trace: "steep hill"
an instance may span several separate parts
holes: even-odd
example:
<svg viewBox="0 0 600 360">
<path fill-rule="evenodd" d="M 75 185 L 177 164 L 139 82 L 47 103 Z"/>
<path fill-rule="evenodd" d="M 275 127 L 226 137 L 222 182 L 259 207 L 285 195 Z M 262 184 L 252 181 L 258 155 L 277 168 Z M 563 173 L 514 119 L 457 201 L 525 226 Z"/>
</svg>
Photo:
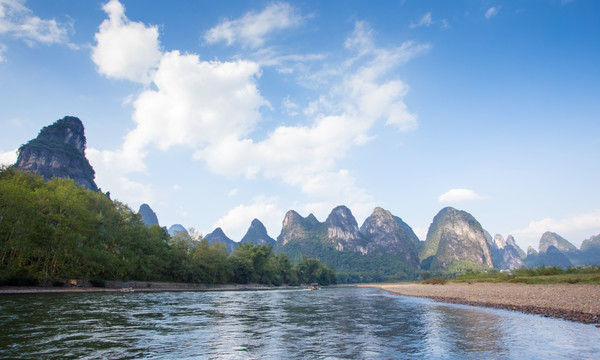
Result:
<svg viewBox="0 0 600 360">
<path fill-rule="evenodd" d="M 153 225 L 159 225 L 159 222 L 156 214 L 151 208 L 149 205 L 144 203 L 140 207 L 138 211 L 138 214 L 140 214 L 141 218 L 145 225 L 149 227 Z"/>
<path fill-rule="evenodd" d="M 570 266 L 572 266 L 572 264 L 568 257 L 556 247 L 551 245 L 542 252 L 530 252 L 524 262 L 529 267 L 552 266 L 556 266 L 565 269 Z"/>
<path fill-rule="evenodd" d="M 360 229 L 355 218 L 346 206 L 338 206 L 332 210 L 325 222 L 320 222 L 311 214 L 305 218 L 292 210 L 288 211 L 284 219 L 281 233 L 277 239 L 275 250 L 284 253 L 297 262 L 303 256 L 319 258 L 335 269 L 341 282 L 356 282 L 398 280 L 414 279 L 418 274 L 419 265 L 414 242 L 419 240 L 407 225 L 379 207 Z"/>
<path fill-rule="evenodd" d="M 539 247 L 538 251 L 541 253 L 546 252 L 549 247 L 553 246 L 560 251 L 565 254 L 571 252 L 577 252 L 577 248 L 570 242 L 559 235 L 553 232 L 545 232 L 540 239 L 539 243 Z"/>
<path fill-rule="evenodd" d="M 41 130 L 36 138 L 31 140 L 19 148 L 17 161 L 15 165 L 16 169 L 35 172 L 41 175 L 46 181 L 53 177 L 70 178 L 87 189 L 98 191 L 98 186 L 94 183 L 95 172 L 85 156 L 86 140 L 84 133 L 84 127 L 80 119 L 70 116 L 66 116 Z"/>
<path fill-rule="evenodd" d="M 188 237 L 190 236 L 188 232 L 184 226 L 180 224 L 173 224 L 168 228 L 168 232 L 170 236 L 174 236 L 178 234 L 180 234 L 186 237 Z"/>
<path fill-rule="evenodd" d="M 259 219 L 254 219 L 246 233 L 240 242 L 242 243 L 246 243 L 250 242 L 256 245 L 275 245 L 276 241 L 268 235 L 267 231 L 263 223 L 258 220 Z"/>
<path fill-rule="evenodd" d="M 360 228 L 360 231 L 366 239 L 364 252 L 368 254 L 392 254 L 397 256 L 402 260 L 416 269 L 420 269 L 420 263 L 416 246 L 419 241 L 412 229 L 398 217 L 394 216 L 388 211 L 381 208 L 377 207 Z"/>
<path fill-rule="evenodd" d="M 468 268 L 481 269 L 493 267 L 492 255 L 483 229 L 477 220 L 469 213 L 455 209 L 450 206 L 441 210 L 434 218 L 429 228 L 426 241 L 420 255 L 422 267 L 436 271 L 444 270 L 449 271 L 461 271 Z"/>
<path fill-rule="evenodd" d="M 512 239 L 511 243 L 503 238 L 501 234 L 496 234 L 491 242 L 490 249 L 492 253 L 492 259 L 495 267 L 502 270 L 511 270 L 520 268 L 525 266 L 518 249 L 513 244 L 517 245 L 511 235 L 508 237 Z"/>
<path fill-rule="evenodd" d="M 237 249 L 238 243 L 226 236 L 222 229 L 219 227 L 212 232 L 208 234 L 204 237 L 210 245 L 211 244 L 218 242 L 222 243 L 226 246 L 228 254 L 229 252 L 230 254 L 233 250 Z"/>
</svg>

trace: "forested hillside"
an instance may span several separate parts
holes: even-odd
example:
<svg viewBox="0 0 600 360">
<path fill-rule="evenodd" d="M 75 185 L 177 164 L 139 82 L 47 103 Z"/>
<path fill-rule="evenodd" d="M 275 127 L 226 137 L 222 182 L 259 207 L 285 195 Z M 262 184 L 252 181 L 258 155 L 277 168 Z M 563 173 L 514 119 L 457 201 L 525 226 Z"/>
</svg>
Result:
<svg viewBox="0 0 600 360">
<path fill-rule="evenodd" d="M 110 199 L 104 194 L 86 189 L 70 179 L 54 178 L 46 182 L 40 176 L 9 168 L 0 169 L 0 282 L 7 284 L 33 284 L 38 279 L 55 279 L 78 278 L 104 280 L 136 280 L 208 283 L 242 283 L 253 282 L 278 285 L 317 282 L 327 284 L 336 282 L 334 271 L 314 259 L 304 259 L 294 267 L 289 259 L 283 254 L 274 255 L 272 246 L 243 244 L 229 256 L 224 245 L 217 243 L 211 245 L 199 235 L 177 234 L 172 237 L 162 228 L 156 225 L 148 227 L 142 222 L 141 217 L 124 204 Z"/>
</svg>

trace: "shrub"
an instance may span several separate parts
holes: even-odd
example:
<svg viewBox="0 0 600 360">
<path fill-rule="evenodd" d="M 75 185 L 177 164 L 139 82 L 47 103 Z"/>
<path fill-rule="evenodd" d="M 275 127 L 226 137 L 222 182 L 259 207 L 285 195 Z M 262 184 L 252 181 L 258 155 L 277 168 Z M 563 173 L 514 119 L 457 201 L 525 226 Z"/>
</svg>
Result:
<svg viewBox="0 0 600 360">
<path fill-rule="evenodd" d="M 447 283 L 448 281 L 448 279 L 447 278 L 439 277 L 433 277 L 435 278 L 430 278 L 422 281 L 422 282 L 420 283 L 425 284 L 442 285 Z"/>
</svg>

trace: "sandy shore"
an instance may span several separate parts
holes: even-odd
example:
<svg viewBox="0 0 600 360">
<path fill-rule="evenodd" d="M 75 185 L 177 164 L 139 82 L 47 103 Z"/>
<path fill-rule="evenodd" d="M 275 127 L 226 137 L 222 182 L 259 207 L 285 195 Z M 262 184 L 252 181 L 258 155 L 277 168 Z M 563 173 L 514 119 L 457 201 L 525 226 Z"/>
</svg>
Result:
<svg viewBox="0 0 600 360">
<path fill-rule="evenodd" d="M 600 285 L 575 284 L 528 285 L 524 284 L 496 283 L 447 283 L 442 285 L 408 284 L 375 284 L 365 285 L 379 288 L 398 295 L 430 298 L 439 301 L 453 303 L 504 309 L 586 323 L 600 323 Z"/>
</svg>

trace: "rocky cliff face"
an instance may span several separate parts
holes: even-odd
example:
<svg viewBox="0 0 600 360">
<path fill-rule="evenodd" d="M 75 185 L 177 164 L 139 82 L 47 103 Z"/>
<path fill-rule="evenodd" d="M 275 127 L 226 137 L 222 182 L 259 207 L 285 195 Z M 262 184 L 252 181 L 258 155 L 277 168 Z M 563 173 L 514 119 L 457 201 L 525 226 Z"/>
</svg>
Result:
<svg viewBox="0 0 600 360">
<path fill-rule="evenodd" d="M 493 239 L 494 246 L 491 248 L 493 263 L 496 268 L 504 270 L 512 270 L 520 268 L 525 266 L 525 265 L 519 254 L 518 250 L 511 244 L 504 240 L 501 234 L 496 234 Z"/>
<path fill-rule="evenodd" d="M 492 255 L 483 229 L 477 220 L 473 216 L 466 212 L 449 207 L 443 209 L 435 216 L 429 229 L 423 250 L 419 256 L 424 267 L 432 269 L 444 269 L 454 264 L 459 264 L 463 267 L 471 265 L 476 266 L 493 267 Z"/>
<path fill-rule="evenodd" d="M 508 235 L 507 239 L 506 240 L 506 244 L 514 247 L 518 254 L 521 259 L 525 259 L 527 255 L 526 254 L 518 245 L 512 235 Z"/>
<path fill-rule="evenodd" d="M 345 206 L 338 206 L 332 210 L 325 222 L 321 223 L 312 215 L 304 218 L 292 210 L 287 213 L 283 222 L 282 231 L 277 240 L 276 250 L 285 252 L 288 256 L 293 257 L 303 254 L 309 256 L 326 256 L 331 259 L 340 257 L 342 252 L 353 259 L 358 259 L 355 254 L 350 257 L 349 253 L 357 253 L 361 255 L 379 257 L 386 256 L 410 266 L 414 269 L 420 269 L 417 247 L 419 240 L 411 228 L 398 217 L 381 208 L 376 208 L 370 217 L 366 219 L 363 225 L 359 228 L 356 220 L 349 209 Z"/>
<path fill-rule="evenodd" d="M 592 236 L 588 239 L 584 240 L 581 245 L 580 250 L 584 252 L 586 251 L 593 250 L 593 249 L 600 250 L 600 233 L 599 235 L 593 236 Z"/>
<path fill-rule="evenodd" d="M 545 232 L 540 239 L 539 246 L 539 252 L 541 253 L 546 252 L 549 247 L 553 246 L 557 249 L 563 253 L 577 252 L 577 248 L 571 243 L 557 234 L 552 232 Z"/>
<path fill-rule="evenodd" d="M 366 252 L 361 243 L 361 236 L 357 222 L 350 210 L 345 206 L 338 206 L 332 210 L 325 222 L 325 224 L 327 231 L 327 238 L 333 242 L 336 250 L 341 251 L 345 250 L 356 251 L 366 254 Z"/>
<path fill-rule="evenodd" d="M 139 209 L 138 212 L 141 216 L 142 221 L 149 227 L 153 225 L 159 225 L 158 219 L 156 214 L 151 208 L 148 204 L 142 204 Z"/>
<path fill-rule="evenodd" d="M 420 264 L 416 245 L 419 241 L 418 238 L 407 224 L 403 222 L 401 218 L 394 216 L 388 211 L 381 208 L 377 207 L 361 226 L 360 231 L 367 240 L 364 249 L 364 253 L 377 254 L 382 254 L 384 253 L 393 254 L 399 257 L 405 262 L 415 268 L 420 270 Z"/>
<path fill-rule="evenodd" d="M 98 188 L 94 181 L 95 173 L 85 155 L 86 140 L 82 122 L 76 117 L 67 116 L 42 129 L 36 138 L 21 146 L 15 168 L 21 170 L 37 172 L 46 180 L 56 177 L 69 178 L 82 185 L 87 189 L 98 191 Z"/>
<path fill-rule="evenodd" d="M 251 224 L 247 232 L 240 242 L 243 243 L 252 243 L 256 245 L 275 245 L 276 241 L 268 235 L 267 231 L 263 223 L 258 220 L 259 219 L 254 219 Z"/>
<path fill-rule="evenodd" d="M 233 251 L 238 248 L 238 243 L 227 237 L 223 231 L 219 226 L 212 232 L 203 237 L 207 240 L 209 244 L 213 244 L 217 242 L 223 243 L 226 247 L 227 253 L 231 253 Z"/>
<path fill-rule="evenodd" d="M 277 239 L 278 246 L 282 246 L 288 244 L 290 241 L 295 240 L 304 239 L 320 235 L 324 228 L 320 222 L 316 218 L 313 214 L 311 214 L 305 218 L 300 215 L 294 210 L 290 210 L 286 214 L 283 221 L 281 232 Z"/>
</svg>

